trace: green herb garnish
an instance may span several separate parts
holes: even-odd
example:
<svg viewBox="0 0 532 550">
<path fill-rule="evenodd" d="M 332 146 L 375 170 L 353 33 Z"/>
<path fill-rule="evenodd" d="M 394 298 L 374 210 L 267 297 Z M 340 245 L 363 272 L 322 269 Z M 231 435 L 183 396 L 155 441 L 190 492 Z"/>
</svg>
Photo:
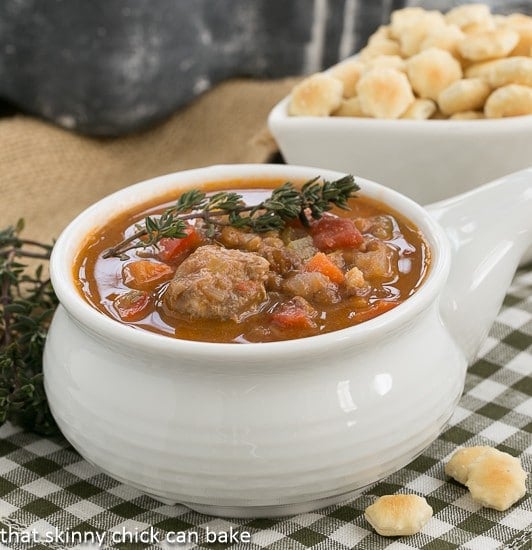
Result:
<svg viewBox="0 0 532 550">
<path fill-rule="evenodd" d="M 54 310 L 58 302 L 42 264 L 32 271 L 19 259 L 26 258 L 48 260 L 53 246 L 19 238 L 24 223 L 20 220 L 16 226 L 0 231 L 0 424 L 9 421 L 44 435 L 55 434 L 58 430 L 50 412 L 44 391 L 42 369 L 42 356 L 47 330 Z"/>
<path fill-rule="evenodd" d="M 193 219 L 203 219 L 208 235 L 212 236 L 217 227 L 230 225 L 239 228 L 246 228 L 257 233 L 282 229 L 288 221 L 299 219 L 303 224 L 308 225 L 309 218 L 318 219 L 335 205 L 343 209 L 348 209 L 347 201 L 360 189 L 353 176 L 348 175 L 334 181 L 321 183 L 318 178 L 308 181 L 299 189 L 289 182 L 273 190 L 270 196 L 262 202 L 253 206 L 246 205 L 241 195 L 233 192 L 218 192 L 209 196 L 196 189 L 183 193 L 174 205 L 165 210 L 160 217 L 147 216 L 143 225 L 132 235 L 104 253 L 103 258 L 117 257 L 127 259 L 127 251 L 155 246 L 164 237 L 178 238 L 185 237 L 186 221 Z"/>
</svg>

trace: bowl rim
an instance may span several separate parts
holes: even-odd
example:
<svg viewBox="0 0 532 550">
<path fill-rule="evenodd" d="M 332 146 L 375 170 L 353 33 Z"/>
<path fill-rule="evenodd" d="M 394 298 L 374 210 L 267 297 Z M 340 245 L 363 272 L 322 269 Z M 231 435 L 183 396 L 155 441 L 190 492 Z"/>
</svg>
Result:
<svg viewBox="0 0 532 550">
<path fill-rule="evenodd" d="M 101 199 L 80 213 L 63 231 L 56 242 L 51 255 L 50 266 L 51 281 L 60 303 L 74 321 L 86 331 L 113 346 L 121 344 L 149 354 L 198 358 L 217 361 L 221 358 L 254 361 L 262 354 L 269 359 L 310 356 L 335 350 L 353 347 L 402 329 L 436 303 L 447 278 L 451 260 L 450 245 L 443 229 L 424 208 L 400 193 L 364 178 L 355 178 L 361 187 L 361 194 L 381 200 L 415 223 L 429 244 L 431 252 L 431 264 L 425 280 L 416 292 L 397 307 L 375 318 L 360 324 L 324 334 L 283 341 L 259 343 L 219 343 L 183 340 L 133 327 L 123 324 L 99 311 L 83 298 L 74 284 L 73 261 L 88 234 L 104 222 L 119 203 L 125 209 L 163 195 L 168 191 L 204 182 L 223 182 L 241 178 L 260 179 L 309 179 L 318 175 L 326 179 L 340 178 L 344 173 L 305 166 L 266 164 L 236 164 L 232 165 L 216 165 L 173 173 L 142 181 L 115 192 Z"/>
</svg>

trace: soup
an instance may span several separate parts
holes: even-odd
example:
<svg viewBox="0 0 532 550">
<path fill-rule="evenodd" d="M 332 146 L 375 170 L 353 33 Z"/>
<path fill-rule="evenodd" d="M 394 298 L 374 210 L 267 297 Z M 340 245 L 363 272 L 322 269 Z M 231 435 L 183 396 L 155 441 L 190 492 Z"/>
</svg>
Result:
<svg viewBox="0 0 532 550">
<path fill-rule="evenodd" d="M 419 229 L 410 221 L 384 204 L 362 196 L 348 199 L 348 210 L 335 207 L 315 220 L 309 211 L 281 227 L 258 232 L 246 227 L 235 227 L 227 216 L 218 217 L 215 225 L 207 225 L 206 219 L 189 214 L 180 237 L 163 237 L 152 245 L 141 232 L 146 216 L 158 221 L 178 198 L 175 192 L 121 213 L 90 234 L 76 259 L 73 274 L 80 293 L 95 308 L 119 322 L 136 328 L 186 340 L 231 343 L 268 342 L 313 336 L 359 324 L 391 310 L 416 292 L 424 280 L 430 266 L 430 251 Z M 246 206 L 263 202 L 281 182 L 276 179 L 250 183 L 243 181 L 220 182 L 204 185 L 203 192 L 214 193 L 222 189 L 241 194 Z M 137 247 L 113 255 L 108 252 L 125 240 Z"/>
</svg>

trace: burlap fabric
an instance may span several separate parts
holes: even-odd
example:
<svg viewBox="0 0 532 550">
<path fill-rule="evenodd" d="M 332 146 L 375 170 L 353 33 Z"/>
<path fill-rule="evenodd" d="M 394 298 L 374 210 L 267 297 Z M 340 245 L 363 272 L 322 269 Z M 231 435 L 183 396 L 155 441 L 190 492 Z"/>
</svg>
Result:
<svg viewBox="0 0 532 550">
<path fill-rule="evenodd" d="M 295 79 L 263 82 L 239 79 L 225 82 L 199 98 L 165 122 L 150 130 L 130 137 L 113 139 L 96 139 L 79 136 L 30 117 L 20 116 L 0 120 L 0 224 L 3 228 L 23 216 L 26 221 L 25 237 L 47 240 L 57 236 L 61 230 L 75 215 L 100 198 L 118 189 L 141 180 L 176 171 L 219 163 L 265 162 L 277 147 L 267 131 L 266 123 L 268 112 L 293 86 Z"/>
</svg>

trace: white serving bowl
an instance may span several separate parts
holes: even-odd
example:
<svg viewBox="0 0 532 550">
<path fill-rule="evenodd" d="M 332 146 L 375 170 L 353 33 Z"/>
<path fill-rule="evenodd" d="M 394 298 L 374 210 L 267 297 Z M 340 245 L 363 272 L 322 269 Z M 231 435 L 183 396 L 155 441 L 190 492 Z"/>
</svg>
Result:
<svg viewBox="0 0 532 550">
<path fill-rule="evenodd" d="M 123 325 L 90 306 L 76 290 L 72 265 L 88 234 L 118 212 L 171 191 L 214 181 L 277 179 L 303 181 L 318 175 L 314 168 L 273 165 L 213 166 L 161 177 L 119 191 L 87 209 L 67 227 L 55 245 L 51 261 L 52 282 L 61 303 L 50 329 L 44 356 L 45 387 L 51 410 L 64 435 L 83 457 L 110 475 L 166 502 L 181 502 L 194 509 L 215 515 L 247 517 L 295 514 L 347 499 L 350 495 L 407 464 L 438 435 L 453 412 L 463 389 L 466 367 L 496 313 L 523 247 L 531 242 L 532 222 L 526 214 L 532 203 L 532 172 L 518 175 L 513 195 L 497 202 L 500 183 L 490 187 L 479 198 L 468 196 L 433 211 L 454 234 L 452 251 L 443 228 L 420 206 L 389 188 L 358 178 L 363 195 L 380 199 L 416 223 L 425 236 L 432 253 L 431 269 L 421 288 L 411 298 L 389 312 L 360 325 L 324 335 L 289 341 L 258 344 L 222 344 L 179 340 Z M 511 220 L 504 226 L 506 246 L 502 249 L 496 247 L 494 220 L 486 215 L 494 205 L 499 215 Z M 482 237 L 472 248 L 468 232 L 463 233 L 466 251 L 460 253 L 461 223 L 467 223 L 467 231 L 478 229 Z M 478 221 L 467 218 L 473 202 L 477 207 Z M 342 174 L 322 170 L 319 175 L 332 180 Z M 496 253 L 500 263 L 488 261 Z M 460 303 L 469 309 L 465 316 Z"/>
<path fill-rule="evenodd" d="M 465 120 L 391 120 L 349 117 L 297 117 L 288 115 L 287 109 L 290 99 L 289 95 L 274 107 L 268 119 L 270 129 L 287 163 L 344 171 L 376 181 L 408 196 L 421 204 L 426 204 L 453 196 L 516 171 L 532 166 L 532 115 L 497 119 Z"/>
</svg>

